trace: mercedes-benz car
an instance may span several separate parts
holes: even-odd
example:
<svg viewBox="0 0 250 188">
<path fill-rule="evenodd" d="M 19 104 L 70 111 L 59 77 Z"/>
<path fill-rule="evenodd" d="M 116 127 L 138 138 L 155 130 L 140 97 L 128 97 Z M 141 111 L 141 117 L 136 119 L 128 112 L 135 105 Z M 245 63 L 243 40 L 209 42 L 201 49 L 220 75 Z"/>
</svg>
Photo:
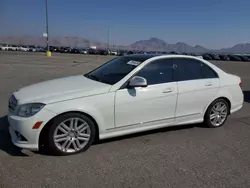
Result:
<svg viewBox="0 0 250 188">
<path fill-rule="evenodd" d="M 229 115 L 241 109 L 243 105 L 243 96 L 240 77 L 225 72 L 213 64 L 201 58 L 183 55 L 156 55 L 142 54 L 140 55 L 129 55 L 117 57 L 107 62 L 95 69 L 85 74 L 56 79 L 39 83 L 22 88 L 12 94 L 9 100 L 9 109 L 8 120 L 10 125 L 9 130 L 12 141 L 16 146 L 33 150 L 44 148 L 56 155 L 65 155 L 78 153 L 87 150 L 95 139 L 105 139 L 165 127 L 187 124 L 204 123 L 207 127 L 216 128 L 224 125 Z"/>
</svg>

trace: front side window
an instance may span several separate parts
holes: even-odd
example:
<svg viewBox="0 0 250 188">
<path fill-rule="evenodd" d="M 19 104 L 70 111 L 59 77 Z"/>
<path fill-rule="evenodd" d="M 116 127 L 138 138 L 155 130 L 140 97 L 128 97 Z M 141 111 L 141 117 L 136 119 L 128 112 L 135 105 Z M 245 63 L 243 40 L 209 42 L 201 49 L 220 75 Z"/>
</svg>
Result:
<svg viewBox="0 0 250 188">
<path fill-rule="evenodd" d="M 101 66 L 87 74 L 85 74 L 86 77 L 97 81 L 112 85 L 118 82 L 122 79 L 139 65 L 143 62 L 150 58 L 149 56 L 121 56 L 123 57 L 119 57 L 115 58 Z"/>
<path fill-rule="evenodd" d="M 136 74 L 136 76 L 140 76 L 145 78 L 147 81 L 148 85 L 152 85 L 165 83 L 172 82 L 173 80 L 173 61 L 170 59 L 159 59 L 161 60 L 157 60 L 147 65 L 141 70 Z"/>
<path fill-rule="evenodd" d="M 211 78 L 218 78 L 218 76 L 212 68 L 200 61 L 194 59 L 188 58 L 177 58 L 174 60 L 174 64 L 176 65 L 175 75 L 174 76 L 177 81 L 182 81 L 193 80 Z"/>
</svg>

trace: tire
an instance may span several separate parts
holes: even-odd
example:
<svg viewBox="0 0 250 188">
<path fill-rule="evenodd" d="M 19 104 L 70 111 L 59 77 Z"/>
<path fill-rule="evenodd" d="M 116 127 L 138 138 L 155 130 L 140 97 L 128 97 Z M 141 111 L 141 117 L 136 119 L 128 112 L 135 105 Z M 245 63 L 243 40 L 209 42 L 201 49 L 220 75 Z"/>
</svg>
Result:
<svg viewBox="0 0 250 188">
<path fill-rule="evenodd" d="M 230 110 L 229 105 L 227 101 L 223 99 L 217 99 L 211 103 L 206 112 L 204 118 L 204 123 L 205 123 L 207 127 L 211 128 L 215 128 L 223 126 L 227 120 L 229 113 Z M 224 110 L 214 110 L 219 108 L 220 105 L 221 107 L 220 109 L 222 109 L 222 107 L 222 105 Z M 216 117 L 217 119 L 219 121 L 216 121 Z M 218 118 L 220 117 L 221 119 Z M 223 121 L 220 121 L 221 120 Z"/>
<path fill-rule="evenodd" d="M 88 117 L 82 114 L 78 113 L 67 113 L 55 118 L 50 124 L 48 130 L 47 141 L 46 143 L 49 153 L 56 155 L 62 156 L 75 154 L 86 151 L 91 145 L 93 142 L 96 134 L 96 130 L 95 123 Z M 78 133 L 82 130 L 85 130 L 80 133 Z M 69 145 L 69 149 L 66 149 L 68 146 Z M 62 133 L 63 134 L 58 134 L 58 133 Z M 88 139 L 89 140 L 84 140 L 84 139 Z M 70 125 L 72 124 L 73 126 Z M 80 127 L 83 126 L 82 128 Z M 63 141 L 58 141 L 61 140 Z M 80 146 L 82 147 L 77 147 Z"/>
</svg>

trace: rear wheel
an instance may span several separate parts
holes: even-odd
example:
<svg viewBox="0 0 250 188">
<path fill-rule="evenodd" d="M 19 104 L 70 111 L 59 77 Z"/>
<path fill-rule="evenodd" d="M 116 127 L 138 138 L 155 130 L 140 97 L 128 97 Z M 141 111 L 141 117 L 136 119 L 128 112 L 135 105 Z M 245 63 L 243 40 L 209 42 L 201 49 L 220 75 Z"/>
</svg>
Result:
<svg viewBox="0 0 250 188">
<path fill-rule="evenodd" d="M 219 127 L 223 125 L 226 121 L 229 113 L 229 105 L 227 101 L 223 99 L 217 99 L 211 104 L 207 110 L 207 111 L 204 118 L 204 122 L 208 127 L 213 128 Z"/>
<path fill-rule="evenodd" d="M 54 120 L 52 122 L 48 131 L 48 147 L 51 153 L 55 154 L 56 155 L 69 155 L 74 154 L 85 151 L 89 148 L 92 143 L 93 143 L 96 131 L 94 123 L 90 118 L 82 114 L 76 113 L 69 113 L 60 116 Z"/>
</svg>

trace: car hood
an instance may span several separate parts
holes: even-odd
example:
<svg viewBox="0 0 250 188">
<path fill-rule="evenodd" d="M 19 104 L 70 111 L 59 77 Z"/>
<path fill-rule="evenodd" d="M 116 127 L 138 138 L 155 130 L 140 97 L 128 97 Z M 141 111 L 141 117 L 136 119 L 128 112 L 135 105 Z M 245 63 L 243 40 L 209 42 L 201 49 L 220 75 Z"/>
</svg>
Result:
<svg viewBox="0 0 250 188">
<path fill-rule="evenodd" d="M 14 95 L 18 101 L 19 105 L 23 104 L 36 102 L 48 104 L 71 99 L 90 96 L 92 95 L 96 95 L 108 92 L 111 87 L 111 85 L 106 84 L 89 79 L 82 75 L 76 75 L 78 76 L 73 76 L 62 78 L 46 81 L 35 84 L 22 88 L 14 93 Z"/>
</svg>

